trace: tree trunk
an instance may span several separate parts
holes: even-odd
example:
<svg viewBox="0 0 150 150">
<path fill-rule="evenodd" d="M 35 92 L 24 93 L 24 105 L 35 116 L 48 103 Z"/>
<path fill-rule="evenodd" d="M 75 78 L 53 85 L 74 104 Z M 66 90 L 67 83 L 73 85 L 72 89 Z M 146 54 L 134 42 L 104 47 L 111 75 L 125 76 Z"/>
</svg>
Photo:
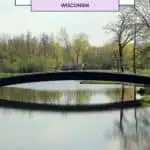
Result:
<svg viewBox="0 0 150 150">
<path fill-rule="evenodd" d="M 119 56 L 120 68 L 121 72 L 124 72 L 123 59 L 123 49 L 121 45 L 121 43 L 119 43 Z"/>
<path fill-rule="evenodd" d="M 136 23 L 135 26 L 134 33 L 135 31 L 134 36 L 134 41 L 133 54 L 133 73 L 136 74 Z"/>
</svg>

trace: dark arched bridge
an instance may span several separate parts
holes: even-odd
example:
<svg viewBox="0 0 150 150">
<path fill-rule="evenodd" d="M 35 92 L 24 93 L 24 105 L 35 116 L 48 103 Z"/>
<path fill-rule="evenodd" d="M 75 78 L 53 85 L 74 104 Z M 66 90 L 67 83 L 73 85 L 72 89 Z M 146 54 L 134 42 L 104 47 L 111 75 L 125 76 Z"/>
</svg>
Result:
<svg viewBox="0 0 150 150">
<path fill-rule="evenodd" d="M 144 76 L 131 74 L 127 74 L 106 72 L 102 72 L 92 71 L 94 72 L 88 71 L 72 71 L 70 72 L 65 72 L 41 73 L 37 73 L 25 75 L 10 77 L 4 78 L 0 78 L 0 86 L 5 86 L 17 84 L 27 83 L 36 82 L 49 81 L 53 81 L 70 80 L 95 80 L 112 81 L 119 82 L 130 83 L 141 84 L 150 85 L 150 76 Z"/>
<path fill-rule="evenodd" d="M 142 84 L 150 85 L 150 76 L 144 76 L 129 74 L 125 74 L 106 72 L 97 72 L 93 71 L 93 72 L 84 71 L 84 72 L 80 71 L 78 72 L 65 72 L 45 73 L 37 73 L 20 76 L 11 77 L 5 78 L 0 78 L 0 86 L 4 86 L 16 84 L 27 83 L 35 82 L 48 81 L 72 80 L 95 80 L 112 81 L 129 83 Z M 149 106 L 149 101 L 144 101 L 142 100 L 138 101 L 130 100 L 132 101 L 117 102 L 102 104 L 96 104 L 88 105 L 90 104 L 78 105 L 66 105 L 46 104 L 31 103 L 19 101 L 14 100 L 0 99 L 0 107 L 5 108 L 15 109 L 41 111 L 48 111 L 69 112 L 79 112 L 104 111 L 108 111 L 124 109 L 135 108 Z"/>
</svg>

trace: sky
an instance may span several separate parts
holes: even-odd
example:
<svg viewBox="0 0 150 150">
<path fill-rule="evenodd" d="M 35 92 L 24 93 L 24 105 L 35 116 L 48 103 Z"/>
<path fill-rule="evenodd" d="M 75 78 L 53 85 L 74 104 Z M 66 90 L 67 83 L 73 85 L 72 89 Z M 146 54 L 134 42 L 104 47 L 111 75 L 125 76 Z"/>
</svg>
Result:
<svg viewBox="0 0 150 150">
<path fill-rule="evenodd" d="M 60 29 L 65 27 L 71 38 L 72 37 L 80 32 L 85 33 L 89 36 L 89 40 L 92 45 L 96 45 L 97 46 L 102 45 L 107 42 L 111 39 L 113 35 L 111 34 L 107 34 L 103 29 L 104 25 L 105 25 L 110 22 L 115 21 L 117 18 L 118 13 L 116 12 L 73 12 L 31 12 L 30 10 L 30 6 L 15 6 L 14 4 L 14 0 L 1 0 L 0 3 L 1 8 L 0 11 L 0 16 L 1 20 L 0 27 L 0 34 L 7 33 L 5 34 L 13 35 L 17 35 L 29 31 L 33 33 L 33 35 L 38 35 L 44 32 L 49 33 L 47 34 L 54 33 L 54 35 L 58 35 L 58 33 Z"/>
</svg>

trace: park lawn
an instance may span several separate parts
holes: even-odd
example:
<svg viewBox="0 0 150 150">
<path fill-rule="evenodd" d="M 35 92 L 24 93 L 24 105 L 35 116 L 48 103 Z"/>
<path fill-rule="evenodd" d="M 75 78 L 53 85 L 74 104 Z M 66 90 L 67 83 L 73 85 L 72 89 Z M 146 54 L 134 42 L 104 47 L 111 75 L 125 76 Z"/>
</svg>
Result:
<svg viewBox="0 0 150 150">
<path fill-rule="evenodd" d="M 29 74 L 33 74 L 31 73 L 0 73 L 0 78 L 10 77 L 24 75 Z"/>
<path fill-rule="evenodd" d="M 148 70 L 139 70 L 138 69 L 137 74 L 150 76 L 150 69 L 146 69 Z"/>
<path fill-rule="evenodd" d="M 20 73 L 0 73 L 0 78 L 8 77 L 20 75 Z"/>
<path fill-rule="evenodd" d="M 30 73 L 0 73 L 0 78 L 10 77 L 17 76 L 26 75 L 40 73 L 44 73 L 42 72 L 32 72 Z"/>
</svg>

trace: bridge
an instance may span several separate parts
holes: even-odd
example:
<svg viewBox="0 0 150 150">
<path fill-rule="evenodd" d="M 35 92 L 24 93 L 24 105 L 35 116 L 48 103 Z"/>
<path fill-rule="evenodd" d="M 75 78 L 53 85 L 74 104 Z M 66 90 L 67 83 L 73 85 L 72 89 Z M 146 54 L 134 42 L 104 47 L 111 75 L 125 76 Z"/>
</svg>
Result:
<svg viewBox="0 0 150 150">
<path fill-rule="evenodd" d="M 131 74 L 119 73 L 115 72 L 111 72 L 93 71 L 69 71 L 65 72 L 52 72 L 40 73 L 36 73 L 24 75 L 17 76 L 4 78 L 0 78 L 0 87 L 2 86 L 6 86 L 10 85 L 27 83 L 38 82 L 51 81 L 55 81 L 78 80 L 97 80 L 108 81 L 121 82 L 128 83 L 141 84 L 150 85 L 150 76 L 146 76 Z"/>
<path fill-rule="evenodd" d="M 72 71 L 70 72 L 63 72 L 43 73 L 37 73 L 18 76 L 4 78 L 0 78 L 0 87 L 2 86 L 6 86 L 16 84 L 29 83 L 33 82 L 50 81 L 71 80 L 94 80 L 113 81 L 130 83 L 143 84 L 150 85 L 150 76 L 143 76 L 131 74 L 126 74 L 116 73 L 106 72 L 86 71 Z M 0 107 L 6 108 L 23 110 L 46 111 L 67 112 L 81 112 L 102 111 L 111 111 L 123 109 L 127 109 L 143 107 L 148 107 L 150 106 L 150 102 L 145 101 L 141 100 L 135 101 L 134 100 L 128 101 L 111 103 L 90 105 L 89 104 L 85 105 L 63 105 L 47 104 L 29 103 L 25 102 L 21 102 L 14 100 L 0 99 Z"/>
</svg>

